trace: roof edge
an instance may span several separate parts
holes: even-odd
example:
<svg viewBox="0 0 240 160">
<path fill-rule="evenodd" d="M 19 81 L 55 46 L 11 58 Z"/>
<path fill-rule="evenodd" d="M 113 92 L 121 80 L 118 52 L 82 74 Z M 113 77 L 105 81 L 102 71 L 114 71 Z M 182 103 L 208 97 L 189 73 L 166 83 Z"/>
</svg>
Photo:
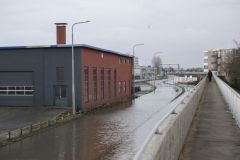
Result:
<svg viewBox="0 0 240 160">
<path fill-rule="evenodd" d="M 68 48 L 72 47 L 72 45 L 66 44 L 62 44 L 58 45 L 40 45 L 24 46 L 2 46 L 1 45 L 0 50 L 4 50 L 19 49 L 31 49 L 48 48 Z M 133 56 L 128 54 L 121 53 L 119 52 L 106 49 L 85 44 L 75 44 L 74 47 L 85 48 L 99 51 L 115 54 L 127 57 L 129 57 L 133 58 Z"/>
</svg>

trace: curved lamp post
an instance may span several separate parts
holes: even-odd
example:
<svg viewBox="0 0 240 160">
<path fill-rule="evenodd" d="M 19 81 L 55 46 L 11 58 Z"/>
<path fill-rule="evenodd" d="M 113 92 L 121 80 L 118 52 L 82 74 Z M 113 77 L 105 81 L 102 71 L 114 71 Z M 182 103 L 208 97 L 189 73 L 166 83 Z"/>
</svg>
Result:
<svg viewBox="0 0 240 160">
<path fill-rule="evenodd" d="M 84 21 L 82 22 L 77 22 L 73 24 L 72 25 L 72 31 L 71 29 L 72 33 L 72 113 L 75 114 L 76 114 L 76 110 L 75 97 L 75 75 L 74 60 L 74 26 L 78 24 L 81 24 L 91 22 L 89 21 Z"/>
<path fill-rule="evenodd" d="M 135 49 L 136 47 L 144 45 L 143 43 L 141 43 L 133 45 L 133 56 L 135 56 Z"/>
<path fill-rule="evenodd" d="M 133 78 L 133 86 L 132 84 L 133 88 L 133 96 L 135 100 L 135 77 L 134 72 L 135 66 L 134 68 L 135 64 L 135 49 L 136 47 L 144 45 L 143 43 L 141 43 L 133 45 L 133 66 L 132 70 L 133 74 L 132 72 Z"/>
</svg>

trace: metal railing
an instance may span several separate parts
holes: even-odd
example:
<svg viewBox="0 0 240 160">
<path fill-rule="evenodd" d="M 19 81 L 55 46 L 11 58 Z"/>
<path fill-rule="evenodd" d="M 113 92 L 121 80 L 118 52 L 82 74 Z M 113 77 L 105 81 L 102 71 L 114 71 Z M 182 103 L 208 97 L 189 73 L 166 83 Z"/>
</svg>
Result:
<svg viewBox="0 0 240 160">
<path fill-rule="evenodd" d="M 146 139 L 145 140 L 143 144 L 136 154 L 133 159 L 136 160 L 140 160 L 142 156 L 142 155 L 146 149 L 147 146 L 153 136 L 157 133 L 159 133 L 158 129 L 161 124 L 170 114 L 175 113 L 175 109 L 182 103 L 183 103 L 184 99 L 190 95 L 188 94 L 190 94 L 195 91 L 197 92 L 196 95 L 202 96 L 199 94 L 201 94 L 205 85 L 206 79 L 205 77 L 204 79 L 199 82 L 190 92 L 186 92 L 175 101 L 170 104 L 169 105 L 170 110 L 162 117 L 150 132 Z"/>
<path fill-rule="evenodd" d="M 240 94 L 238 93 L 226 83 L 217 76 L 216 73 L 213 73 L 213 76 L 222 94 L 232 113 L 234 118 L 236 121 L 239 127 L 240 127 Z"/>
</svg>

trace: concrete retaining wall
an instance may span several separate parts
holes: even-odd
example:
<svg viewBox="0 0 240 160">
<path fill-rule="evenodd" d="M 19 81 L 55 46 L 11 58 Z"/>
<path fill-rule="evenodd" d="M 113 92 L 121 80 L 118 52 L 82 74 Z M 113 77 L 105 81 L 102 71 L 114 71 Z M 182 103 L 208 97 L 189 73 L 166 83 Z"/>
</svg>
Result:
<svg viewBox="0 0 240 160">
<path fill-rule="evenodd" d="M 174 113 L 170 114 L 163 122 L 159 127 L 157 132 L 153 135 L 151 139 L 147 145 L 144 151 L 141 155 L 139 159 L 148 160 L 178 160 L 178 158 L 183 146 L 189 129 L 197 107 L 200 101 L 206 82 L 205 78 L 199 84 L 176 108 Z"/>
</svg>

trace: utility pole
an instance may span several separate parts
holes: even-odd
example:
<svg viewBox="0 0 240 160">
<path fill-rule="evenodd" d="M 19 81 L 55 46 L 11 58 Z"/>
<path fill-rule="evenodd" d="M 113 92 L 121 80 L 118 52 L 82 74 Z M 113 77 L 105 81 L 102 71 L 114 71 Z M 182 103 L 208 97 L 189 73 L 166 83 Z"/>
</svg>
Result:
<svg viewBox="0 0 240 160">
<path fill-rule="evenodd" d="M 78 24 L 81 24 L 91 22 L 89 21 L 85 21 L 83 22 L 77 22 L 72 25 L 72 113 L 75 114 L 76 114 L 76 110 L 75 97 L 75 69 L 74 64 L 75 60 L 74 55 L 74 26 Z"/>
<path fill-rule="evenodd" d="M 145 44 L 142 43 L 137 44 L 133 45 L 133 66 L 132 70 L 133 80 L 132 84 L 133 88 L 133 96 L 135 100 L 135 77 L 134 73 L 135 67 L 135 49 L 137 46 L 141 46 Z"/>
</svg>

